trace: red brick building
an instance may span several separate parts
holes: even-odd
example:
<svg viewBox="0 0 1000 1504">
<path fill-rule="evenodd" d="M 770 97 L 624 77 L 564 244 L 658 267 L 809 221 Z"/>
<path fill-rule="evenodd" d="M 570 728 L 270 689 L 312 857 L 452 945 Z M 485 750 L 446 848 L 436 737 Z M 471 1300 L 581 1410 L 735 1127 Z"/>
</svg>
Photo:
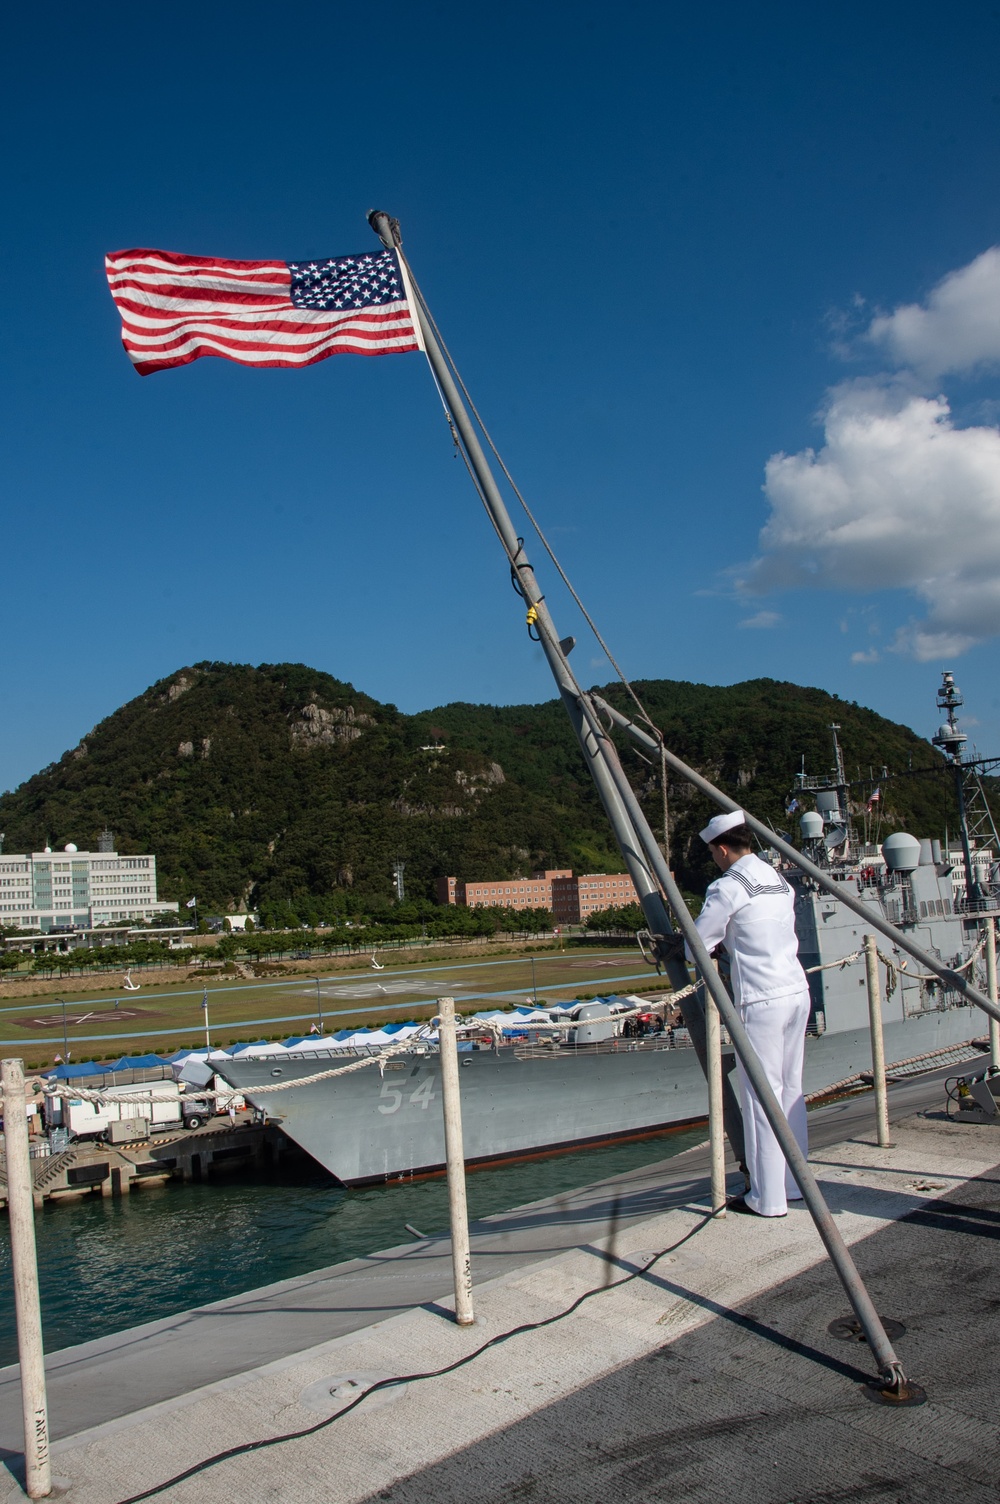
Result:
<svg viewBox="0 0 1000 1504">
<path fill-rule="evenodd" d="M 487 906 L 517 909 L 548 908 L 560 924 L 579 923 L 598 910 L 638 903 L 638 894 L 628 874 L 588 874 L 577 876 L 565 869 L 554 869 L 532 874 L 529 878 L 494 881 L 474 880 L 464 883 L 453 877 L 438 878 L 436 886 L 439 903 L 474 907 Z"/>
<path fill-rule="evenodd" d="M 543 908 L 553 910 L 553 881 L 560 879 L 572 879 L 570 871 L 560 869 L 534 873 L 530 878 L 493 881 L 477 880 L 463 883 L 454 877 L 438 878 L 436 885 L 436 895 L 439 903 L 474 907 L 488 906 L 521 909 Z"/>
<path fill-rule="evenodd" d="M 639 895 L 630 877 L 626 874 L 590 873 L 573 878 L 575 886 L 576 919 L 568 922 L 583 922 L 590 914 L 609 908 L 616 908 L 639 903 Z"/>
</svg>

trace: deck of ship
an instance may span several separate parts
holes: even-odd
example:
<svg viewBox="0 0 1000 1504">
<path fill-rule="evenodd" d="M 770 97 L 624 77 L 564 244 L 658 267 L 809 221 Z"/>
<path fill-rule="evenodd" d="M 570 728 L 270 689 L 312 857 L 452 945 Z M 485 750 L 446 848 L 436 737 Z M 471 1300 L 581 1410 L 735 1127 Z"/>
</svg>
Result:
<svg viewBox="0 0 1000 1504">
<path fill-rule="evenodd" d="M 431 1238 L 54 1355 L 49 1370 L 55 1472 L 70 1504 L 118 1504 L 233 1445 L 309 1428 L 344 1402 L 352 1381 L 436 1371 L 524 1322 L 557 1319 L 499 1344 L 451 1372 L 376 1394 L 343 1419 L 309 1436 L 221 1462 L 158 1495 L 179 1503 L 247 1497 L 271 1501 L 543 1501 L 737 1501 L 886 1501 L 993 1500 L 1000 1454 L 993 1396 L 1000 1309 L 995 1297 L 1000 1229 L 1000 1128 L 945 1122 L 941 1081 L 924 1078 L 891 1089 L 895 1149 L 873 1147 L 870 1097 L 840 1102 L 811 1116 L 813 1159 L 831 1205 L 882 1313 L 906 1325 L 897 1351 L 930 1400 L 921 1410 L 890 1411 L 863 1397 L 871 1367 L 865 1348 L 830 1337 L 826 1326 L 848 1308 L 805 1211 L 793 1210 L 785 1221 L 705 1220 L 705 1156 L 699 1151 L 485 1221 L 473 1230 L 477 1326 L 462 1332 L 448 1320 L 448 1242 Z M 16 1472 L 19 1428 L 16 1374 L 0 1373 L 0 1444 Z M 587 1299 L 574 1313 L 559 1317 L 579 1295 L 636 1275 Z M 3 1504 L 23 1496 L 12 1482 L 0 1491 Z M 649 1255 L 673 1247 L 646 1273 Z"/>
</svg>

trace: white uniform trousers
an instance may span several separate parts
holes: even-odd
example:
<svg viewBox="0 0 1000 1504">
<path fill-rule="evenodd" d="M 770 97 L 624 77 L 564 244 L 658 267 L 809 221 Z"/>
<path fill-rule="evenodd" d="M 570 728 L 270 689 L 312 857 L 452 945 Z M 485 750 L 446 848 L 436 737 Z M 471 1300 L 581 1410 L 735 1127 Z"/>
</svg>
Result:
<svg viewBox="0 0 1000 1504">
<path fill-rule="evenodd" d="M 760 1000 L 741 1007 L 741 1015 L 751 1043 L 804 1155 L 807 1151 L 807 1112 L 802 1090 L 802 1078 L 806 1031 L 810 1008 L 809 989 L 777 998 Z M 763 1216 L 782 1216 L 787 1210 L 787 1199 L 801 1195 L 768 1121 L 739 1061 L 737 1066 L 745 1136 L 746 1162 L 751 1184 L 746 1200 L 751 1209 Z"/>
</svg>

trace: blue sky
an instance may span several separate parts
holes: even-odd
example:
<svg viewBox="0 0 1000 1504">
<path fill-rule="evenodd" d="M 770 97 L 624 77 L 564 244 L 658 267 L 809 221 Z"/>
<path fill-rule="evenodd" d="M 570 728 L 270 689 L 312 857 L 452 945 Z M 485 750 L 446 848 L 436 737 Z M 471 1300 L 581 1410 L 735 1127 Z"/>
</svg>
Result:
<svg viewBox="0 0 1000 1504">
<path fill-rule="evenodd" d="M 251 371 L 217 359 L 139 379 L 124 354 L 102 268 L 105 251 L 139 245 L 249 259 L 345 254 L 375 245 L 364 212 L 376 204 L 399 216 L 415 273 L 508 462 L 629 674 L 723 683 L 764 675 L 822 686 L 930 733 L 940 668 L 955 669 L 982 751 L 1000 751 L 1000 695 L 993 666 L 1000 621 L 1000 255 L 998 12 L 975 3 L 948 17 L 935 5 L 670 5 L 383 4 L 374 12 L 315 4 L 278 19 L 272 6 L 205 2 L 159 14 L 97 4 L 18 11 L 8 23 L 5 408 L 9 429 L 0 625 L 5 713 L 0 730 L 0 788 L 15 786 L 151 682 L 194 660 L 306 661 L 408 711 L 452 700 L 515 702 L 550 696 L 548 673 L 529 641 L 495 541 L 455 459 L 423 357 L 335 358 L 303 371 Z M 574 662 L 585 681 L 610 677 L 583 633 Z M 560 629 L 577 631 L 572 609 L 542 571 Z"/>
</svg>

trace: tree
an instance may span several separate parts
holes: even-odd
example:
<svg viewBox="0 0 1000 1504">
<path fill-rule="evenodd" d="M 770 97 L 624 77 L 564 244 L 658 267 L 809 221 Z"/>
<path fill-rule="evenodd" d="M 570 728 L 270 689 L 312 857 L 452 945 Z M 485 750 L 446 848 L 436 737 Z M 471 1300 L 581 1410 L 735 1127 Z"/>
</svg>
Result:
<svg viewBox="0 0 1000 1504">
<path fill-rule="evenodd" d="M 635 903 L 623 906 L 612 907 L 589 914 L 583 925 L 589 931 L 609 932 L 621 934 L 634 934 L 645 927 L 646 923 L 643 911 L 639 904 Z"/>
</svg>

